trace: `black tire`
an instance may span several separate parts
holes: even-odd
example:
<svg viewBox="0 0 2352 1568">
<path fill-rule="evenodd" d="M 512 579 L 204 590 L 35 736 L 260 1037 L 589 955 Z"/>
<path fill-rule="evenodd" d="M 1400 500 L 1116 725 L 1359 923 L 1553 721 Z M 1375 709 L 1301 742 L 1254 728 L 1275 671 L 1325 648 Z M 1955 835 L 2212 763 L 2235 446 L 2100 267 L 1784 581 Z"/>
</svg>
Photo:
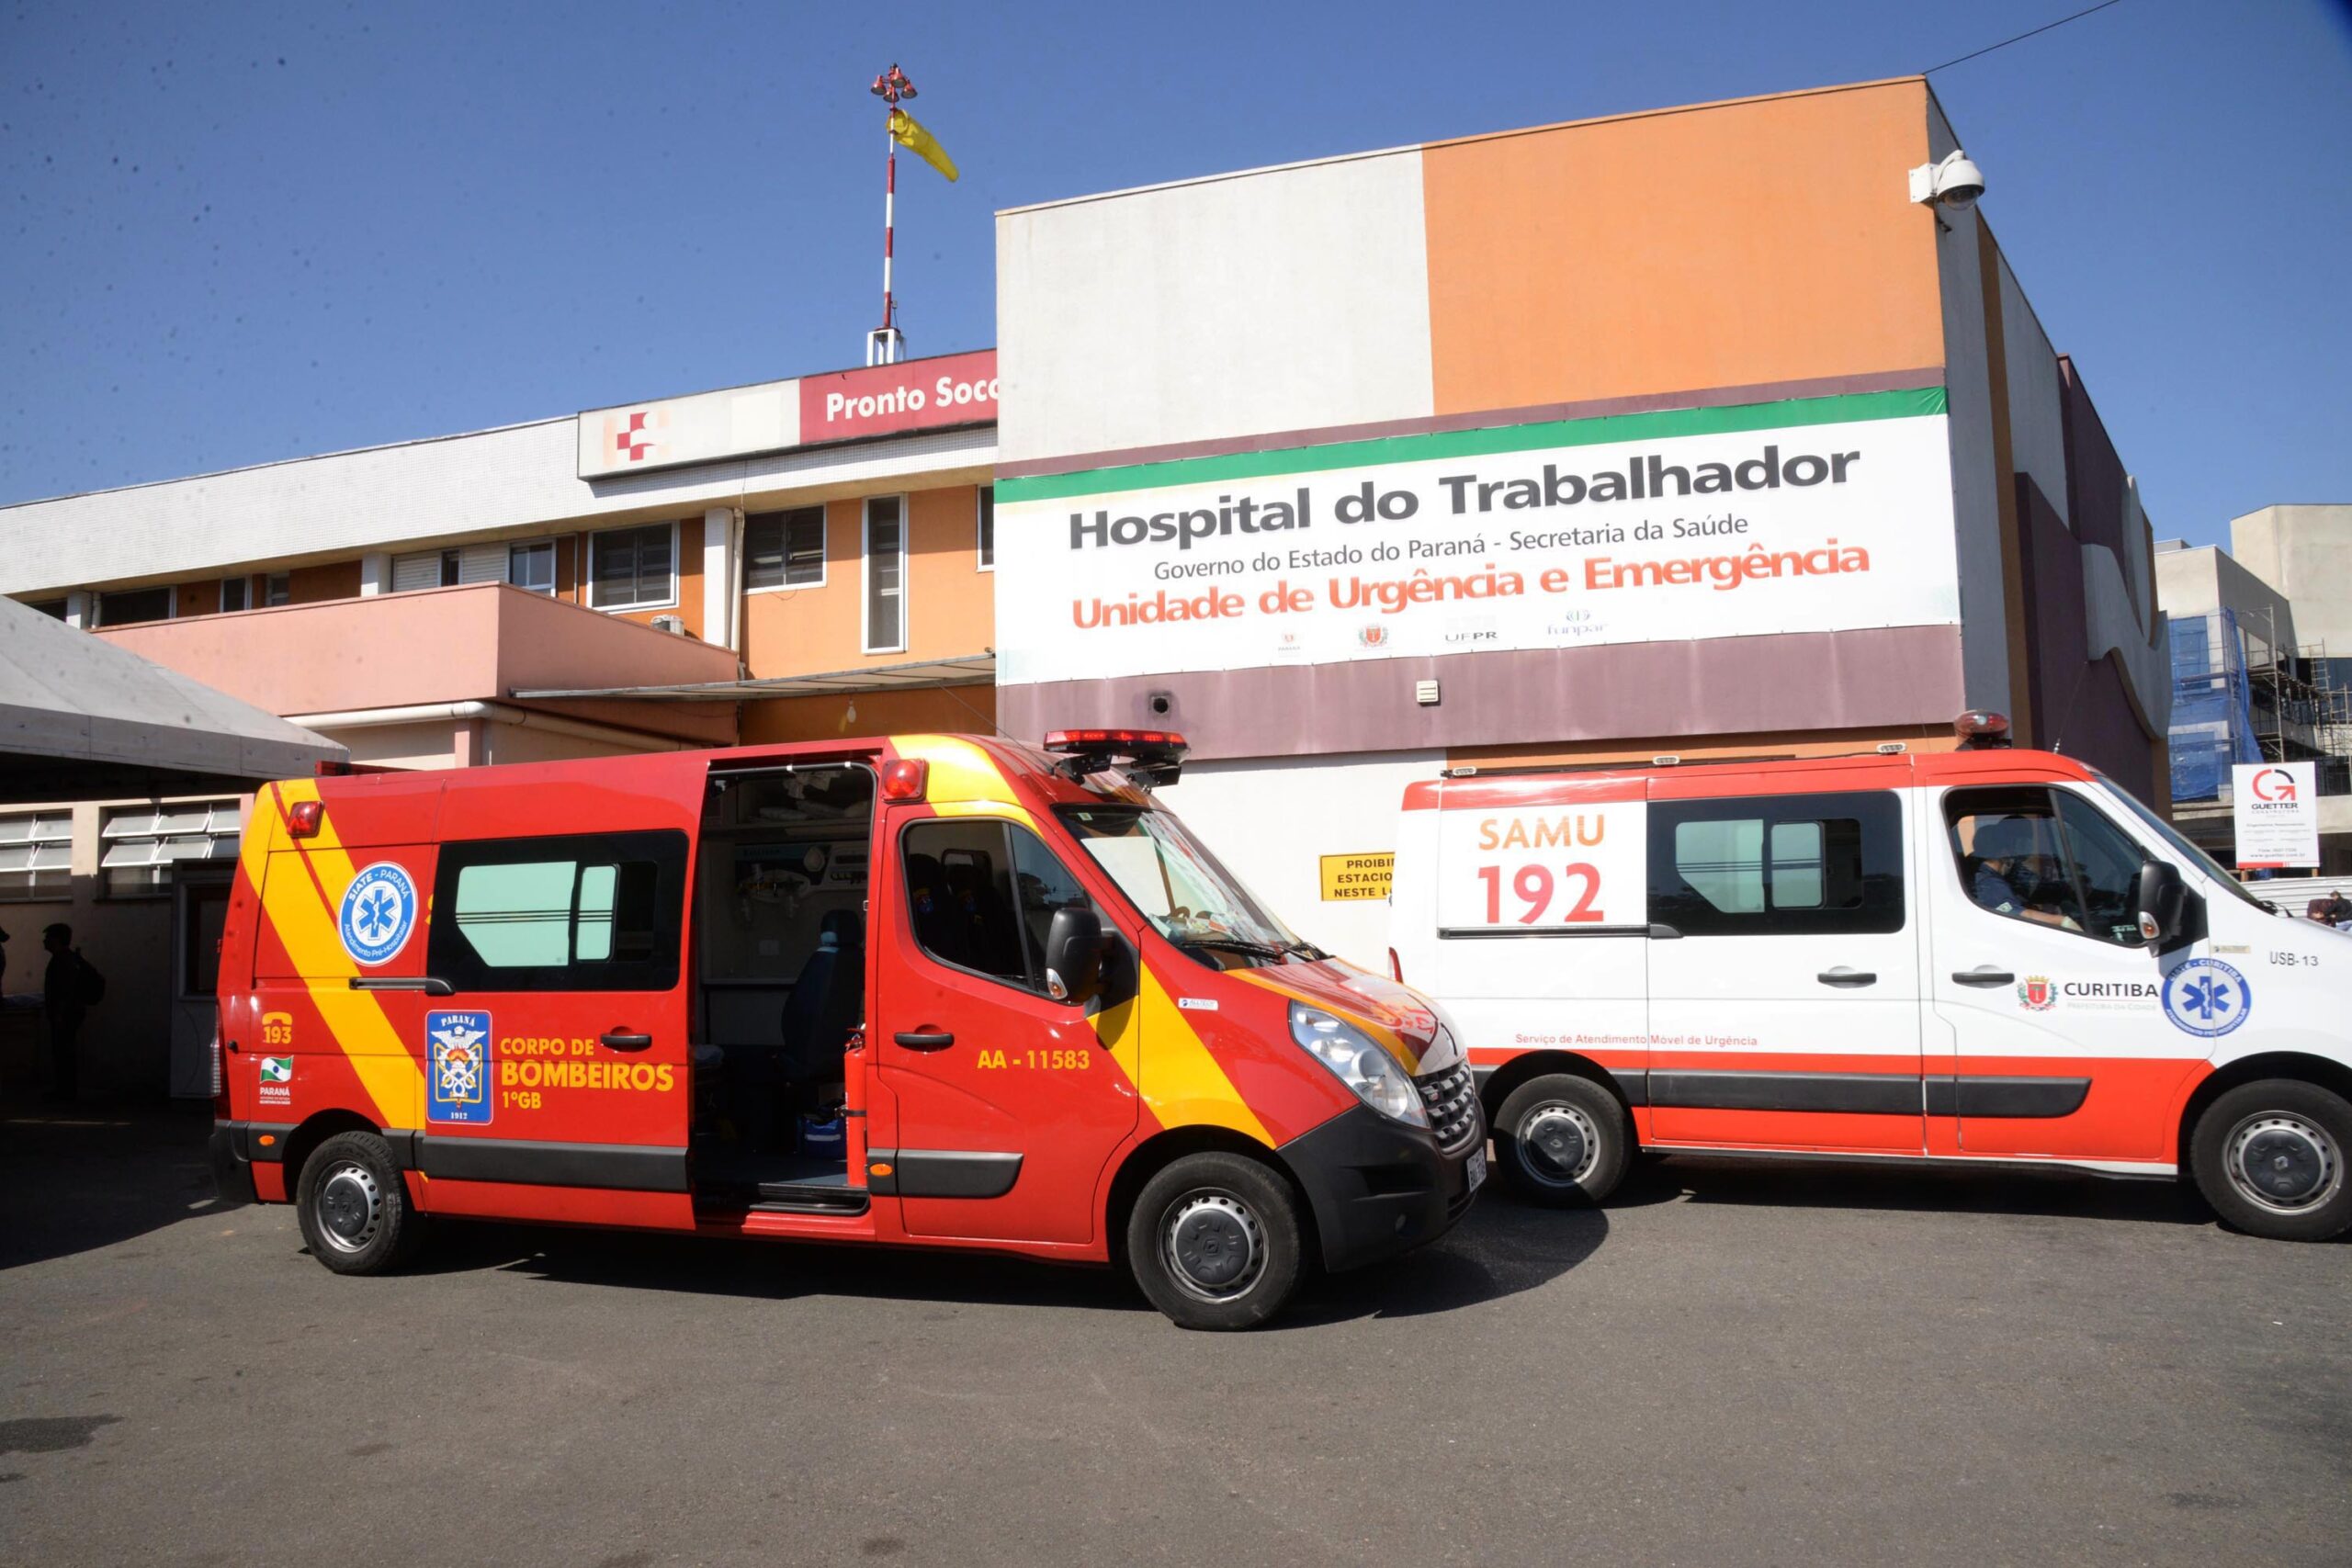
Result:
<svg viewBox="0 0 2352 1568">
<path fill-rule="evenodd" d="M 1493 1133 L 1498 1168 L 1518 1195 L 1538 1204 L 1563 1208 L 1597 1206 L 1615 1190 L 1627 1169 L 1634 1145 L 1633 1128 L 1624 1109 L 1610 1090 L 1589 1079 L 1565 1073 L 1536 1077 L 1519 1086 L 1506 1098 L 1494 1119 Z"/>
<path fill-rule="evenodd" d="M 2231 1225 L 2257 1236 L 2293 1241 L 2324 1241 L 2352 1228 L 2352 1173 L 2346 1173 L 2346 1155 L 2352 1155 L 2352 1101 L 2319 1085 L 2291 1079 L 2269 1079 L 2243 1085 L 2220 1095 L 2199 1116 L 2190 1134 L 2190 1164 L 2197 1186 L 2212 1208 Z"/>
<path fill-rule="evenodd" d="M 1283 1175 L 1257 1160 L 1226 1153 L 1204 1153 L 1181 1157 L 1155 1175 L 1139 1193 L 1128 1220 L 1125 1241 L 1126 1269 L 1153 1304 L 1181 1327 L 1201 1330 L 1236 1330 L 1255 1327 L 1275 1316 L 1291 1299 L 1302 1276 L 1304 1247 L 1297 1196 Z"/>
<path fill-rule="evenodd" d="M 412 1208 L 404 1183 L 384 1140 L 373 1133 L 338 1133 L 322 1143 L 302 1164 L 297 1201 L 299 1226 L 311 1255 L 334 1273 L 356 1275 L 379 1273 L 393 1269 L 412 1256 L 423 1235 L 422 1217 Z"/>
</svg>

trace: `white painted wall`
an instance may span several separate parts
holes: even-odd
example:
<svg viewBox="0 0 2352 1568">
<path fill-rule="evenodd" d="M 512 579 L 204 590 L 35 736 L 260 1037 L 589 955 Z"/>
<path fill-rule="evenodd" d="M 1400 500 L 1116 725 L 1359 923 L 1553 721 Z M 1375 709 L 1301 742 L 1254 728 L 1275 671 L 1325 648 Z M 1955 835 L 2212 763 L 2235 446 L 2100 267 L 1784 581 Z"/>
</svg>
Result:
<svg viewBox="0 0 2352 1568">
<path fill-rule="evenodd" d="M 697 516 L 711 507 L 821 499 L 915 479 L 924 485 L 985 481 L 996 465 L 995 432 L 986 427 L 786 453 L 594 481 L 575 477 L 574 420 L 567 419 L 274 464 L 216 474 L 0 508 L 0 594 L 35 595 L 65 588 L 209 575 L 243 563 L 331 558 L 477 536 L 522 536 L 565 525 L 599 526 L 643 518 Z"/>
<path fill-rule="evenodd" d="M 1008 461 L 1046 459 L 1144 446 L 1430 415 L 1432 397 L 1421 156 L 1412 150 L 1267 170 L 1004 212 L 998 220 L 998 305 L 1003 455 Z"/>
<path fill-rule="evenodd" d="M 1445 763 L 1440 750 L 1188 764 L 1179 784 L 1158 793 L 1239 878 L 1301 937 L 1364 968 L 1385 973 L 1390 907 L 1385 900 L 1326 902 L 1321 897 L 1320 856 L 1395 851 L 1401 802 L 1408 783 L 1436 777 Z"/>
</svg>

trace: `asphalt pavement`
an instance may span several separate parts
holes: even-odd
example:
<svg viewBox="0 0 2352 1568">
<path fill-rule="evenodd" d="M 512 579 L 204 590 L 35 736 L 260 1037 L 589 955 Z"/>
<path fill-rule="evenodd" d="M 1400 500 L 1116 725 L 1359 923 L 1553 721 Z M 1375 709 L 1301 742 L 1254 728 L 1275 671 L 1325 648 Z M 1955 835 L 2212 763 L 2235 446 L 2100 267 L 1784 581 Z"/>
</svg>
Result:
<svg viewBox="0 0 2352 1568">
<path fill-rule="evenodd" d="M 0 1561 L 21 1564 L 810 1563 L 2154 1563 L 2352 1562 L 2352 1246 L 2265 1243 L 2225 1231 L 2178 1189 L 2073 1178 L 1653 1161 L 1604 1213 L 1555 1214 L 1490 1193 L 1451 1236 L 1396 1265 L 1317 1282 L 1283 1326 L 1241 1337 L 1182 1333 L 1102 1273 L 1003 1260 L 493 1225 L 443 1225 L 413 1271 L 375 1280 L 335 1278 L 304 1255 L 288 1209 L 211 1207 L 200 1116 L 99 1110 L 0 1120 Z"/>
</svg>

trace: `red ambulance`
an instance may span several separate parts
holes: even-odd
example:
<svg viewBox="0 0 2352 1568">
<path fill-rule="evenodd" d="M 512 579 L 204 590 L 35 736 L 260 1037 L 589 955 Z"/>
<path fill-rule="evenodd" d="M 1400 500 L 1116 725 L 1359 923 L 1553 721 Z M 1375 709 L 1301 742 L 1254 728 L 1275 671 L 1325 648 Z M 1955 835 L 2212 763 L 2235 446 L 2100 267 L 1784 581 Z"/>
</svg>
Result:
<svg viewBox="0 0 2352 1568">
<path fill-rule="evenodd" d="M 1424 998 L 1300 942 L 1150 795 L 1180 768 L 1181 737 L 1091 729 L 1048 736 L 1045 750 L 989 739 L 930 735 L 436 773 L 371 773 L 266 785 L 254 802 L 222 944 L 215 1166 L 232 1197 L 294 1203 L 311 1252 L 338 1273 L 381 1271 L 408 1256 L 427 1217 L 454 1216 L 996 1251 L 1125 1268 L 1160 1310 L 1186 1327 L 1244 1328 L 1278 1312 L 1309 1265 L 1342 1270 L 1429 1242 L 1464 1214 L 1485 1171 L 1485 1130 L 1464 1055 Z"/>
<path fill-rule="evenodd" d="M 1830 1159 L 2052 1167 L 2169 1180 L 2187 1172 L 2222 1216 L 2256 1235 L 2319 1241 L 2352 1228 L 2352 1032 L 2346 1026 L 2352 939 L 2271 911 L 2147 807 L 2076 759 L 2006 747 L 2007 720 L 1981 712 L 1962 716 L 1958 751 L 1814 757 L 1456 773 L 1408 788 L 1391 905 L 1395 971 L 1438 998 L 1474 1063 L 1504 1175 L 1535 1201 L 1568 1205 L 1604 1201 L 1638 1150 Z"/>
</svg>

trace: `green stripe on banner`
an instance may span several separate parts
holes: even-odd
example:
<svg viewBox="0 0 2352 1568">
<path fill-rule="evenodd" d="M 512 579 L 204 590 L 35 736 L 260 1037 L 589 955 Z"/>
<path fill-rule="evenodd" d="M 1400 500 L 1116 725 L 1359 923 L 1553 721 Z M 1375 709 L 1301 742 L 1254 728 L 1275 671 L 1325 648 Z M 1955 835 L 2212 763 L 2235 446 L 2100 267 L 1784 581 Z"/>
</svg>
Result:
<svg viewBox="0 0 2352 1568">
<path fill-rule="evenodd" d="M 1944 414 L 1947 409 L 1946 389 L 1934 387 L 1713 408 L 1660 411 L 1595 418 L 1412 434 L 1317 446 L 1186 458 L 1054 475 L 1001 479 L 994 487 L 1000 503 L 1228 481 L 1349 468 L 1525 451 Z"/>
</svg>

